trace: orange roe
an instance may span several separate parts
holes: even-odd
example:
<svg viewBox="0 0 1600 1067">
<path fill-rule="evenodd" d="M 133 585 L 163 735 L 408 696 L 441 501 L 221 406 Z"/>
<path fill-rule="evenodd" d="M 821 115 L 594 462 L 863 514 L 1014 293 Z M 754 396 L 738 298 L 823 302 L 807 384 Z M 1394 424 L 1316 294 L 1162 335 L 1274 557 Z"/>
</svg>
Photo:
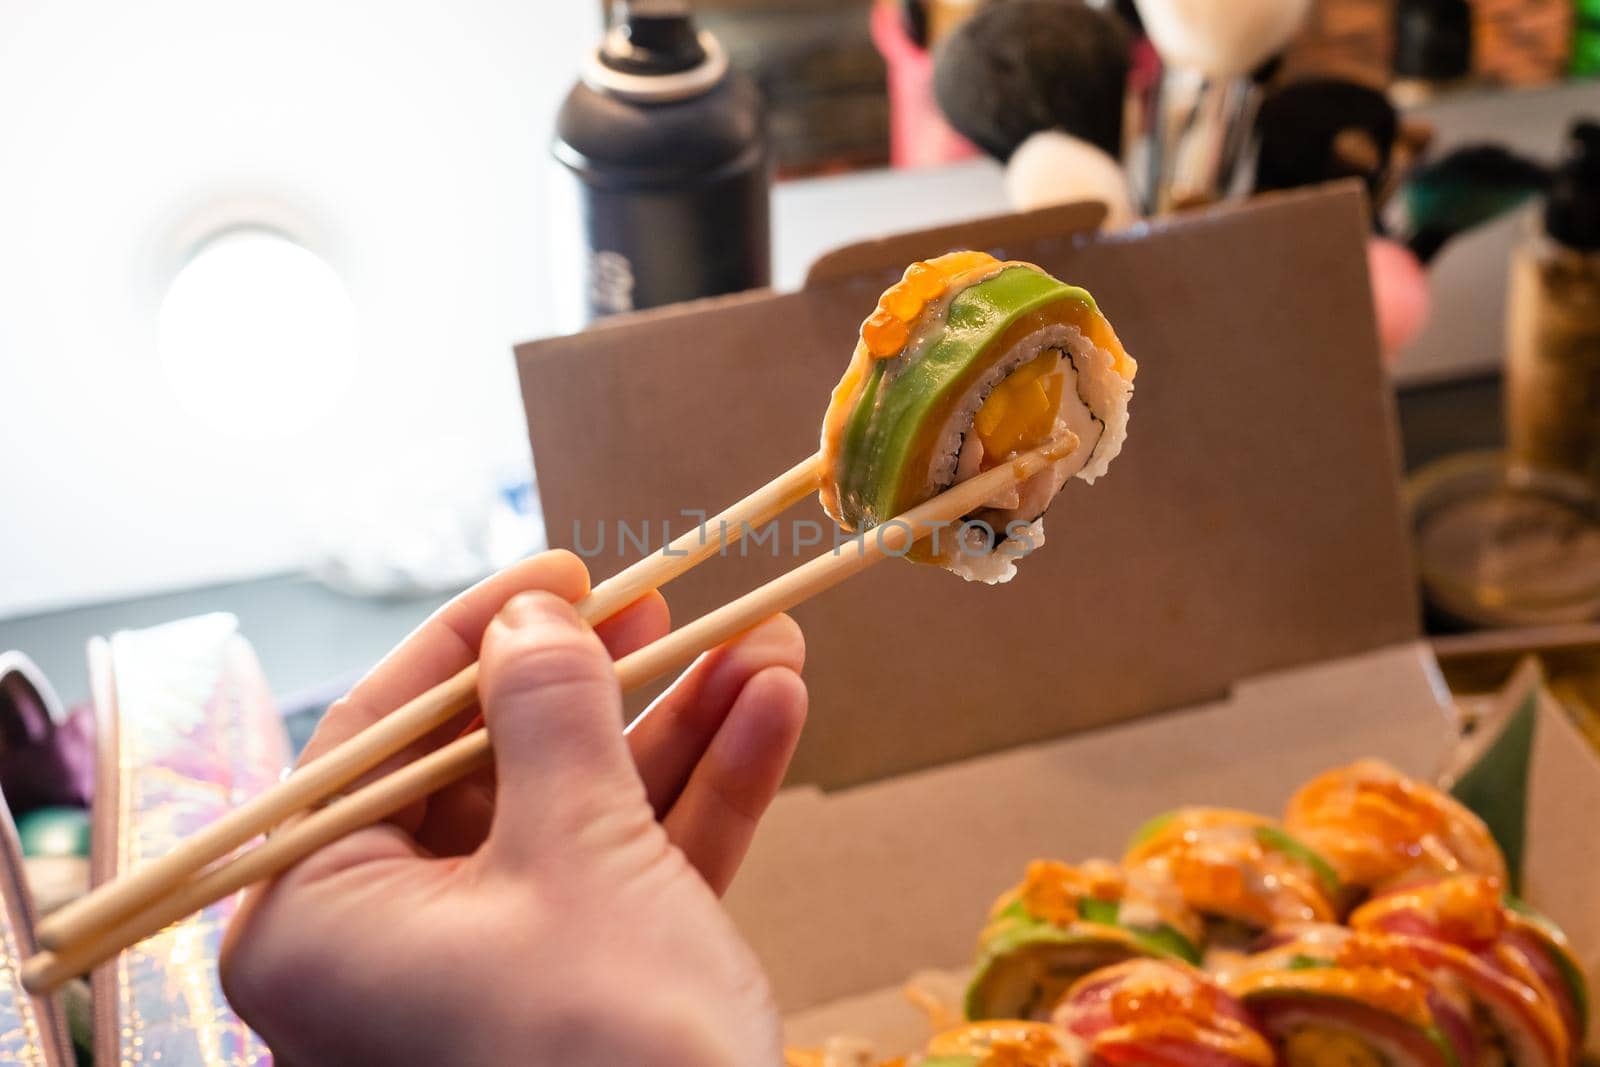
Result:
<svg viewBox="0 0 1600 1067">
<path fill-rule="evenodd" d="M 876 359 L 889 358 L 901 351 L 909 341 L 911 324 L 923 313 L 929 303 L 945 294 L 953 280 L 962 274 L 999 263 L 994 257 L 982 252 L 958 252 L 910 265 L 901 280 L 883 293 L 874 312 L 863 325 L 860 336 L 869 354 Z"/>
<path fill-rule="evenodd" d="M 862 339 L 870 353 L 876 358 L 886 358 L 901 350 L 909 340 L 909 323 L 897 318 L 886 309 L 880 307 L 863 324 L 861 332 Z"/>
</svg>

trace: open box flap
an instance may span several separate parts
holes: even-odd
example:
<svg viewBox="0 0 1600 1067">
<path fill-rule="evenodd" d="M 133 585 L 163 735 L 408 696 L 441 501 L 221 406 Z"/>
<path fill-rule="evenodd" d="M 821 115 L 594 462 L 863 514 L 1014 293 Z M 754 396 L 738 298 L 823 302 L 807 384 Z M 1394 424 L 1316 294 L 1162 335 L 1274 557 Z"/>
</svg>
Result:
<svg viewBox="0 0 1600 1067">
<path fill-rule="evenodd" d="M 910 564 L 886 563 L 797 610 L 808 639 L 812 711 L 792 778 L 836 787 L 1221 697 L 1234 679 L 1401 642 L 1416 635 L 1417 611 L 1399 497 L 1391 396 L 1379 362 L 1363 247 L 1368 212 L 1357 185 L 1275 197 L 1096 239 L 1067 229 L 1007 242 L 1002 251 L 1091 289 L 1141 366 L 1128 445 L 1105 480 L 1071 484 L 1047 517 L 1048 543 L 1007 587 L 988 588 Z M 833 279 L 792 294 L 759 293 L 631 316 L 601 330 L 522 345 L 517 354 L 550 544 L 578 548 L 600 578 L 642 554 L 616 534 L 649 520 L 652 546 L 698 521 L 686 509 L 718 510 L 815 450 L 821 412 L 883 283 L 883 265 L 868 249 L 860 275 L 829 267 Z M 794 546 L 799 527 L 786 520 L 775 541 L 701 566 L 668 589 L 678 621 L 698 616 L 819 550 Z M 995 222 L 939 230 L 941 243 L 989 248 Z M 818 506 L 807 502 L 788 518 L 826 522 Z"/>
<path fill-rule="evenodd" d="M 1592 814 L 1600 810 L 1600 757 L 1549 691 L 1541 688 L 1530 769 L 1526 816 L 1527 837 L 1523 860 L 1522 894 L 1558 923 L 1570 939 L 1588 980 L 1592 998 L 1600 988 L 1600 824 Z M 1586 1048 L 1591 1056 L 1600 1056 L 1600 1027 L 1592 1023 Z"/>
<path fill-rule="evenodd" d="M 1008 250 L 1012 245 L 1039 249 L 1044 241 L 1069 242 L 1082 235 L 1092 235 L 1106 218 L 1106 206 L 1095 201 L 1046 207 L 1027 212 L 979 219 L 854 243 L 822 255 L 809 268 L 805 284 L 809 288 L 881 274 L 880 290 L 899 279 L 907 264 L 969 246 L 972 233 L 982 233 L 985 247 L 1000 258 L 1020 258 Z"/>
</svg>

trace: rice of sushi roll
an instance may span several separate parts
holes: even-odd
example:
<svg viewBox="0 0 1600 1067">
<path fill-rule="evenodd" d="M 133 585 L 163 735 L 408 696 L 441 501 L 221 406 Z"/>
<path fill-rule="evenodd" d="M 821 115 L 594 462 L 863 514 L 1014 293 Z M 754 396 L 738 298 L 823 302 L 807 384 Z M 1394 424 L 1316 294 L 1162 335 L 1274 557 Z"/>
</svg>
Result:
<svg viewBox="0 0 1600 1067">
<path fill-rule="evenodd" d="M 968 579 L 998 584 L 1014 577 L 1017 560 L 1043 544 L 1042 515 L 1071 477 L 1091 482 L 1105 473 L 1125 441 L 1136 366 L 1087 291 L 1064 283 L 1030 263 L 1004 262 L 982 252 L 956 252 L 908 267 L 901 281 L 887 290 L 863 326 L 850 366 L 835 391 L 822 427 L 822 452 L 826 469 L 820 497 L 827 512 L 848 531 L 859 532 L 880 525 L 955 484 L 1053 439 L 1077 438 L 1073 453 L 968 516 L 960 528 L 920 541 L 908 554 L 914 560 L 943 566 Z"/>
</svg>

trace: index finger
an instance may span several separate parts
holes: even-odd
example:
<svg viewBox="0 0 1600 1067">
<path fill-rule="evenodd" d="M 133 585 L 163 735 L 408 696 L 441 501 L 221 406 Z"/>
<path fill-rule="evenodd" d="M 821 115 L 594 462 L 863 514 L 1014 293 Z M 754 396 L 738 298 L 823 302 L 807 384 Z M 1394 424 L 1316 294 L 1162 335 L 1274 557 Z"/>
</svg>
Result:
<svg viewBox="0 0 1600 1067">
<path fill-rule="evenodd" d="M 448 679 L 476 660 L 485 629 L 504 605 L 519 592 L 543 590 L 575 603 L 589 592 L 589 575 L 583 563 L 569 551 L 555 550 L 530 557 L 492 575 L 441 607 L 380 661 L 347 695 L 332 703 L 301 755 L 302 764 L 333 748 L 428 689 Z M 461 724 L 449 724 L 452 734 Z"/>
</svg>

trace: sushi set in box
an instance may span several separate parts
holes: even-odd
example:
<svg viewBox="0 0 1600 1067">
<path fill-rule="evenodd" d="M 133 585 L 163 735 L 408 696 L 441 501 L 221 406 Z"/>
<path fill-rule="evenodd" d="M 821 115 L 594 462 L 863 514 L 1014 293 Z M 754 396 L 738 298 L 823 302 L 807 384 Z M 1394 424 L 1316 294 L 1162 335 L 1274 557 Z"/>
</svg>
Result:
<svg viewBox="0 0 1600 1067">
<path fill-rule="evenodd" d="M 1283 195 L 1100 236 L 1095 208 L 1065 207 L 887 238 L 825 256 L 798 293 L 745 293 L 633 316 L 597 331 L 520 346 L 518 362 L 550 544 L 579 552 L 598 578 L 701 521 L 699 502 L 728 499 L 816 448 L 818 407 L 852 348 L 857 354 L 824 423 L 823 452 L 837 476 L 829 512 L 870 526 L 971 456 L 1027 438 L 1036 408 L 1075 390 L 1084 403 L 1078 460 L 1054 468 L 1046 530 L 1025 522 L 1012 536 L 1049 545 L 1012 567 L 918 555 L 973 581 L 887 564 L 796 609 L 807 636 L 811 715 L 787 788 L 769 812 L 727 904 L 771 976 L 796 1064 L 1027 1067 L 1107 1064 L 1569 1064 L 1596 1045 L 1584 995 L 1600 964 L 1599 760 L 1534 677 L 1523 671 L 1469 742 L 1421 629 L 1403 512 L 1392 394 L 1379 360 L 1363 250 L 1368 209 L 1354 185 Z M 691 618 L 815 554 L 834 526 L 821 511 L 727 540 L 737 564 L 696 570 L 671 587 L 674 615 Z M 894 436 L 915 411 L 925 411 L 922 451 Z M 996 519 L 1033 519 L 1024 484 Z M 991 374 L 968 359 L 976 326 Z M 935 330 L 919 317 L 930 300 L 944 300 Z"/>
</svg>

